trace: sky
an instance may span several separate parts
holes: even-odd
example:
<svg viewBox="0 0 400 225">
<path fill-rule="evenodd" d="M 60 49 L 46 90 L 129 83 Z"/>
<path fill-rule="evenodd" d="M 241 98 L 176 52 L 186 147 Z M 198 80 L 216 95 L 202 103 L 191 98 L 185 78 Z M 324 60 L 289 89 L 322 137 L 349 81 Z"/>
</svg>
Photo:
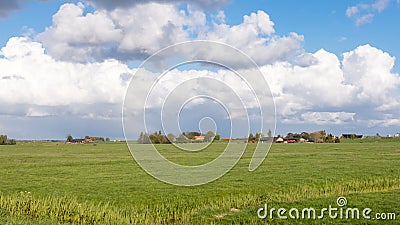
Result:
<svg viewBox="0 0 400 225">
<path fill-rule="evenodd" d="M 196 64 L 179 66 L 170 70 L 154 87 L 147 105 L 131 104 L 138 110 L 148 109 L 146 128 L 148 132 L 162 130 L 162 125 L 175 123 L 179 124 L 164 132 L 175 132 L 214 129 L 224 137 L 230 137 L 232 124 L 240 124 L 249 121 L 250 126 L 234 136 L 247 135 L 247 131 L 255 132 L 261 128 L 255 110 L 265 107 L 276 110 L 275 116 L 265 112 L 264 117 L 276 119 L 276 134 L 323 130 L 338 136 L 342 133 L 393 135 L 400 132 L 400 52 L 398 23 L 400 19 L 400 0 L 352 0 L 328 1 L 269 0 L 247 1 L 224 0 L 174 1 L 86 0 L 79 1 L 43 0 L 12 0 L 0 2 L 0 132 L 16 139 L 63 139 L 70 134 L 75 137 L 100 136 L 120 139 L 124 138 L 122 119 L 125 97 L 131 87 L 140 89 L 155 81 L 159 75 L 148 71 L 139 75 L 137 71 L 142 62 L 160 50 L 172 45 L 193 40 L 208 40 L 229 45 L 249 56 L 257 65 L 267 84 L 244 83 L 236 74 L 226 68 L 213 65 Z M 256 105 L 251 90 L 253 85 L 259 88 L 261 84 L 274 98 L 275 108 L 261 101 Z M 216 53 L 210 50 L 205 56 L 228 63 L 239 59 L 223 51 Z M 173 117 L 161 117 L 166 121 L 161 121 L 159 112 L 166 101 L 173 110 L 181 109 L 180 114 Z M 145 128 L 133 123 L 128 129 L 135 135 Z M 240 62 L 235 62 L 242 74 L 250 73 Z M 264 131 L 275 128 L 270 123 L 262 124 Z M 193 98 L 200 93 L 209 95 L 213 98 Z M 164 96 L 171 96 L 176 99 L 168 99 Z M 139 120 L 143 115 L 132 118 Z M 213 122 L 205 123 L 210 117 Z M 134 117 L 135 113 L 125 114 Z M 198 80 L 191 83 L 190 79 Z"/>
</svg>

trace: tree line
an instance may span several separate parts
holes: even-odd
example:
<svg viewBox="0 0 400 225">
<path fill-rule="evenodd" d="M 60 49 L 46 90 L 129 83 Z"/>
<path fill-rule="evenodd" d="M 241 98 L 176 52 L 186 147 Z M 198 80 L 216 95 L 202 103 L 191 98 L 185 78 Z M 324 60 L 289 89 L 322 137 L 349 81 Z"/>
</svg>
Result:
<svg viewBox="0 0 400 225">
<path fill-rule="evenodd" d="M 318 131 L 309 133 L 308 132 L 294 133 L 289 132 L 286 136 L 281 136 L 279 133 L 276 138 L 291 139 L 295 139 L 297 142 L 301 139 L 308 140 L 312 140 L 318 143 L 340 143 L 340 138 L 335 136 L 331 134 L 327 134 L 325 130 L 320 130 L 322 131 Z M 247 139 L 248 143 L 254 143 L 259 141 L 264 137 L 264 133 L 250 133 Z M 268 138 L 272 138 L 272 132 L 270 129 L 267 134 Z"/>
<path fill-rule="evenodd" d="M 84 139 L 83 138 L 77 139 L 75 139 L 72 135 L 68 135 L 66 138 L 66 141 L 69 142 L 78 141 L 76 140 L 81 141 L 85 141 L 89 140 L 93 142 L 109 142 L 110 140 L 110 138 L 106 137 L 108 138 L 100 137 L 90 136 L 86 135 Z"/>
<path fill-rule="evenodd" d="M 182 132 L 177 138 L 174 134 L 170 133 L 166 135 L 162 134 L 161 130 L 156 132 L 149 134 L 145 132 L 141 132 L 138 139 L 138 143 L 141 144 L 161 144 L 182 143 L 205 142 L 211 142 L 215 140 L 220 140 L 220 135 L 215 133 L 211 131 L 209 131 L 205 134 L 203 134 L 199 132 Z M 195 138 L 197 137 L 198 139 Z"/>
<path fill-rule="evenodd" d="M 318 143 L 340 143 L 340 138 L 333 135 L 331 133 L 327 134 L 325 130 L 321 130 L 321 131 L 312 132 L 310 133 L 306 132 L 298 133 L 290 133 L 290 132 L 284 137 L 281 138 L 290 139 L 300 139 L 302 138 L 306 140 L 312 140 Z M 278 137 L 281 137 L 281 135 L 278 135 Z"/>
</svg>

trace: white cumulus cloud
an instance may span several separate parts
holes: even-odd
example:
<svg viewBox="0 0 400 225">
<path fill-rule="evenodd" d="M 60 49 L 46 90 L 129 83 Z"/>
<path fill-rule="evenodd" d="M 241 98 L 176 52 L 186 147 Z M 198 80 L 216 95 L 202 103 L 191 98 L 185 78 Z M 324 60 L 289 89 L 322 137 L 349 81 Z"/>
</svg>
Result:
<svg viewBox="0 0 400 225">
<path fill-rule="evenodd" d="M 95 104 L 121 104 L 127 84 L 126 76 L 133 72 L 125 65 L 115 60 L 108 60 L 101 63 L 73 63 L 57 61 L 45 53 L 45 51 L 41 44 L 24 37 L 16 37 L 10 39 L 5 47 L 1 48 L 0 69 L 0 101 L 7 105 L 18 107 L 16 114 L 24 114 L 31 116 L 49 115 L 53 113 L 45 111 L 47 107 L 68 106 L 76 104 L 82 104 L 86 105 Z M 7 112 L 11 108 L 1 107 L 0 114 Z M 77 112 L 84 113 L 78 109 Z"/>
<path fill-rule="evenodd" d="M 391 73 L 396 59 L 387 53 L 381 50 L 368 45 L 358 47 L 354 50 L 343 54 L 343 70 L 345 78 L 344 83 L 352 85 L 357 88 L 355 99 L 358 103 L 358 101 L 380 105 L 384 103 L 389 103 L 398 102 L 397 98 L 395 98 L 390 94 L 399 87 L 400 81 L 399 74 Z"/>
<path fill-rule="evenodd" d="M 337 56 L 324 50 L 319 50 L 311 56 L 316 59 L 315 63 L 305 67 L 287 62 L 280 62 L 261 67 L 271 87 L 277 107 L 278 116 L 283 121 L 300 121 L 319 124 L 326 123 L 336 124 L 347 122 L 359 121 L 365 124 L 365 119 L 378 120 L 388 112 L 395 113 L 389 118 L 392 119 L 399 114 L 398 108 L 399 104 L 398 97 L 400 82 L 400 75 L 392 72 L 395 58 L 380 50 L 369 45 L 360 46 L 352 51 L 343 54 L 343 61 L 339 60 Z"/>
<path fill-rule="evenodd" d="M 100 61 L 110 58 L 126 61 L 133 60 L 143 60 L 157 51 L 170 45 L 193 39 L 205 39 L 223 42 L 231 45 L 243 51 L 252 57 L 258 64 L 263 65 L 277 61 L 287 60 L 301 52 L 301 47 L 304 37 L 293 32 L 285 36 L 275 35 L 274 23 L 266 12 L 260 10 L 243 17 L 242 23 L 235 25 L 229 25 L 225 23 L 225 15 L 223 11 L 210 16 L 218 21 L 208 25 L 206 13 L 189 5 L 184 9 L 178 9 L 176 5 L 166 3 L 150 2 L 141 4 L 135 4 L 130 7 L 121 7 L 110 10 L 95 10 L 89 13 L 85 13 L 85 7 L 82 3 L 62 5 L 59 10 L 53 17 L 53 24 L 35 38 L 46 47 L 48 53 L 55 59 L 74 62 Z"/>
</svg>

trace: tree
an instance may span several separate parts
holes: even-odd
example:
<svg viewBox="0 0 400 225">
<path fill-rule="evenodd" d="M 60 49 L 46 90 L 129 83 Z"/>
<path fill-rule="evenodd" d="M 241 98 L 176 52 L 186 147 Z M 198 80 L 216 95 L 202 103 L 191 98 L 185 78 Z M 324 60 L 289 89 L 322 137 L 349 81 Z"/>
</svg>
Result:
<svg viewBox="0 0 400 225">
<path fill-rule="evenodd" d="M 189 140 L 185 134 L 185 132 L 183 132 L 183 134 L 182 132 L 178 138 L 177 137 L 177 142 L 182 143 L 187 143 Z"/>
<path fill-rule="evenodd" d="M 322 132 L 321 131 L 318 131 L 310 133 L 310 139 L 315 141 L 315 143 L 323 143 L 325 140 L 326 139 L 322 136 Z"/>
<path fill-rule="evenodd" d="M 320 132 L 322 140 L 325 140 L 326 136 L 326 134 L 325 130 L 321 130 Z"/>
<path fill-rule="evenodd" d="M 17 142 L 13 139 L 9 140 L 8 139 L 7 135 L 0 135 L 0 145 L 15 145 L 16 143 Z"/>
<path fill-rule="evenodd" d="M 257 142 L 260 140 L 260 135 L 261 134 L 257 133 L 256 132 L 254 140 Z"/>
<path fill-rule="evenodd" d="M 168 142 L 175 143 L 177 140 L 174 134 L 170 133 L 167 135 L 167 139 L 170 141 Z"/>
<path fill-rule="evenodd" d="M 106 139 L 106 142 L 110 142 L 110 138 L 108 136 Z"/>
<path fill-rule="evenodd" d="M 198 132 L 187 132 L 185 136 L 189 139 L 194 139 L 195 136 L 200 136 L 202 135 Z"/>
<path fill-rule="evenodd" d="M 7 142 L 7 135 L 0 135 L 0 145 L 5 145 Z"/>
<path fill-rule="evenodd" d="M 142 131 L 139 136 L 138 142 L 139 144 L 143 144 L 144 140 L 144 135 Z"/>
<path fill-rule="evenodd" d="M 160 142 L 160 140 L 158 138 L 157 133 L 153 134 L 150 134 L 149 137 L 152 144 L 159 144 Z"/>
<path fill-rule="evenodd" d="M 301 137 L 307 140 L 309 140 L 311 138 L 310 134 L 306 132 L 303 132 L 299 135 L 301 135 Z"/>
<path fill-rule="evenodd" d="M 272 131 L 269 129 L 267 134 L 270 139 L 272 136 Z"/>
<path fill-rule="evenodd" d="M 254 140 L 255 139 L 253 134 L 251 133 L 250 133 L 248 138 L 248 142 L 253 142 Z"/>
<path fill-rule="evenodd" d="M 216 134 L 214 138 L 214 140 L 220 140 L 221 135 L 220 134 Z"/>
<path fill-rule="evenodd" d="M 140 144 L 150 144 L 151 142 L 149 135 L 146 133 L 144 133 L 142 137 L 142 143 Z"/>
<path fill-rule="evenodd" d="M 301 134 L 295 133 L 294 135 L 293 133 L 293 138 L 298 139 L 302 138 L 301 137 Z"/>
<path fill-rule="evenodd" d="M 289 132 L 286 136 L 285 138 L 289 139 L 293 139 L 294 137 L 293 133 L 291 133 Z"/>
<path fill-rule="evenodd" d="M 335 142 L 334 141 L 334 136 L 331 134 L 329 134 L 326 138 L 326 142 L 331 143 Z"/>
<path fill-rule="evenodd" d="M 205 140 L 206 142 L 210 142 L 213 141 L 214 137 L 215 137 L 215 133 L 212 131 L 208 131 L 205 135 L 204 141 Z"/>
<path fill-rule="evenodd" d="M 67 142 L 72 142 L 73 138 L 72 135 L 68 135 L 67 138 Z"/>
<path fill-rule="evenodd" d="M 164 135 L 159 135 L 159 139 L 161 144 L 170 144 L 171 143 L 168 138 Z"/>
</svg>

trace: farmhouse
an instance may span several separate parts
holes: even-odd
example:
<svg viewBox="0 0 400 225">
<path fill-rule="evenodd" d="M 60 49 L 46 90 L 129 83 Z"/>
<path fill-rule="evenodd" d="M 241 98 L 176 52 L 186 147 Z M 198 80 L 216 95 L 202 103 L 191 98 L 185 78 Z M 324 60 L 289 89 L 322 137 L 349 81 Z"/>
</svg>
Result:
<svg viewBox="0 0 400 225">
<path fill-rule="evenodd" d="M 284 141 L 284 139 L 280 137 L 278 138 L 277 138 L 275 142 L 278 143 L 283 143 Z"/>
<path fill-rule="evenodd" d="M 289 139 L 284 140 L 288 143 L 297 143 L 298 142 L 297 139 L 292 138 L 290 139 Z"/>
<path fill-rule="evenodd" d="M 193 139 L 197 141 L 204 141 L 205 137 L 206 136 L 194 136 Z"/>
</svg>

